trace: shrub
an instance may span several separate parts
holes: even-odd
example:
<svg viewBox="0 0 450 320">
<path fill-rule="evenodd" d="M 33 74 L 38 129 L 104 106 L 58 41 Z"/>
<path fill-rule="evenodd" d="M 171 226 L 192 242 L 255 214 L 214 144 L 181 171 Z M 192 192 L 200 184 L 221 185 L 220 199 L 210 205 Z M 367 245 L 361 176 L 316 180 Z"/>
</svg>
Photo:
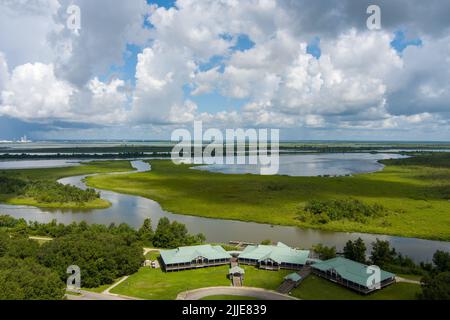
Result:
<svg viewBox="0 0 450 320">
<path fill-rule="evenodd" d="M 353 199 L 345 199 L 343 200 L 313 200 L 307 203 L 304 209 L 304 212 L 308 213 L 313 223 L 321 224 L 325 224 L 331 221 L 347 220 L 365 223 L 368 218 L 380 217 L 386 214 L 384 207 L 378 204 L 370 205 L 366 204 L 359 200 Z"/>
</svg>

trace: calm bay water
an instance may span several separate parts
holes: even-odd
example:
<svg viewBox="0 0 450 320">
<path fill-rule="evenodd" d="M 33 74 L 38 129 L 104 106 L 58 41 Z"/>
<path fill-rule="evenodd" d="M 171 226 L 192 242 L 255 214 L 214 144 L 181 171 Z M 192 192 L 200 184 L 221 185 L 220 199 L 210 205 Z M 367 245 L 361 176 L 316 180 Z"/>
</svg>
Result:
<svg viewBox="0 0 450 320">
<path fill-rule="evenodd" d="M 19 161 L 16 160 L 12 161 L 0 161 L 0 170 L 15 169 L 21 169 L 44 168 L 51 168 L 62 167 L 75 166 L 79 165 L 79 161 L 75 160 L 21 160 Z"/>
<path fill-rule="evenodd" d="M 320 153 L 316 154 L 304 154 L 280 155 L 280 162 L 279 175 L 298 176 L 321 176 L 325 175 L 338 176 L 379 171 L 383 169 L 383 165 L 377 160 L 402 158 L 406 157 L 398 154 L 392 154 L 378 153 L 374 154 L 366 153 L 333 153 L 331 154 Z M 251 165 L 247 164 L 241 165 L 221 165 L 216 164 L 212 165 L 204 165 L 195 167 L 192 169 L 231 174 L 260 174 L 261 169 L 261 165 Z"/>
<path fill-rule="evenodd" d="M 221 220 L 174 214 L 163 210 L 157 202 L 142 197 L 120 194 L 113 192 L 100 190 L 102 197 L 112 203 L 111 208 L 94 210 L 76 210 L 42 209 L 33 207 L 0 205 L 0 214 L 8 214 L 17 218 L 23 218 L 29 221 L 49 222 L 54 219 L 62 223 L 80 222 L 85 221 L 89 223 L 107 224 L 114 223 L 126 223 L 134 227 L 140 227 L 146 218 L 151 218 L 155 227 L 158 220 L 163 217 L 185 223 L 191 233 L 204 233 L 209 242 L 227 242 L 231 240 L 258 242 L 267 239 L 275 241 L 281 241 L 296 247 L 309 248 L 313 245 L 320 243 L 330 246 L 336 246 L 340 251 L 348 240 L 354 240 L 361 237 L 368 245 L 376 239 L 388 240 L 397 251 L 409 256 L 416 261 L 430 261 L 434 252 L 438 250 L 450 251 L 450 242 L 445 242 L 390 236 L 353 233 L 331 232 L 293 227 L 275 226 L 264 224 L 226 220 Z M 62 179 L 61 183 L 74 185 L 85 189 L 83 179 L 87 176 L 79 176 Z M 132 165 L 140 172 L 151 170 L 147 163 L 141 161 L 132 161 Z M 337 162 L 348 164 L 345 160 L 343 163 L 341 157 Z M 297 158 L 298 154 L 292 156 Z"/>
</svg>

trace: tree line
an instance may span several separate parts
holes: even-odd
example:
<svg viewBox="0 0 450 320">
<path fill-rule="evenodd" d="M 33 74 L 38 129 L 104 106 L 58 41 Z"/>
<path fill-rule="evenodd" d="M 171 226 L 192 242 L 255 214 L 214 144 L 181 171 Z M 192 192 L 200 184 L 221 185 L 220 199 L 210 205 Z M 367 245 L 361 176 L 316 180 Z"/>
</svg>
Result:
<svg viewBox="0 0 450 320">
<path fill-rule="evenodd" d="M 55 181 L 43 180 L 28 180 L 4 176 L 0 176 L 0 194 L 13 196 L 16 197 L 21 197 L 32 198 L 41 203 L 67 203 L 69 202 L 84 203 L 100 198 L 100 193 L 95 190 L 90 188 L 83 190 L 71 185 L 64 185 Z"/>
<path fill-rule="evenodd" d="M 58 224 L 55 220 L 49 223 L 27 222 L 22 219 L 18 219 L 8 216 L 0 216 L 0 299 L 24 299 L 28 300 L 39 299 L 63 299 L 68 275 L 66 271 L 69 266 L 76 265 L 81 268 L 81 285 L 85 288 L 91 288 L 113 283 L 119 277 L 137 272 L 144 262 L 143 246 L 151 245 L 161 248 L 172 248 L 180 246 L 204 243 L 205 238 L 202 234 L 194 235 L 189 234 L 185 225 L 177 222 L 171 222 L 166 218 L 160 219 L 154 232 L 150 219 L 145 220 L 142 226 L 136 230 L 125 224 L 104 226 L 95 224 L 89 225 L 85 222 L 75 223 L 68 225 Z M 40 244 L 29 236 L 45 236 L 52 237 L 52 241 L 46 241 Z"/>
</svg>

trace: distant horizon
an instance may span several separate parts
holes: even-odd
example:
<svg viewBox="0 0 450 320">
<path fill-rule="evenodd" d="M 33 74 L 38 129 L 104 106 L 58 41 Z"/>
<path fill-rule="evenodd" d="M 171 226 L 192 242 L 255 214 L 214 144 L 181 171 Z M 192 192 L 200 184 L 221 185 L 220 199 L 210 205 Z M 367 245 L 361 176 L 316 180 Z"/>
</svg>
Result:
<svg viewBox="0 0 450 320">
<path fill-rule="evenodd" d="M 116 1 L 111 6 L 111 0 L 81 1 L 48 1 L 20 1 L 0 1 L 0 22 L 10 28 L 0 28 L 0 135 L 10 141 L 27 134 L 31 140 L 64 139 L 165 140 L 174 130 L 190 128 L 195 121 L 202 121 L 205 128 L 274 128 L 284 130 L 279 137 L 284 141 L 296 141 L 300 138 L 313 141 L 327 141 L 331 138 L 344 141 L 450 141 L 450 46 L 450 20 L 445 15 L 450 9 L 450 3 L 434 0 L 428 6 L 418 6 L 405 0 L 383 1 L 378 5 L 378 22 L 374 26 L 371 5 L 365 1 L 341 0 L 338 5 L 322 1 L 245 1 L 238 6 L 236 1 L 176 1 L 168 0 Z M 67 16 L 69 2 L 76 7 L 79 16 Z M 71 24 L 76 19 L 79 23 L 74 30 Z"/>
<path fill-rule="evenodd" d="M 436 143 L 450 144 L 450 140 L 360 140 L 338 139 L 298 139 L 285 139 L 280 141 L 280 143 L 293 143 L 300 142 L 304 143 L 313 142 L 328 142 L 351 143 L 404 143 L 406 144 L 423 143 L 431 144 Z M 39 139 L 24 143 L 19 140 L 10 140 L 6 139 L 4 140 L 0 139 L 0 143 L 6 144 L 11 143 L 24 144 L 24 145 L 32 143 L 47 142 L 168 142 L 175 143 L 169 139 Z"/>
</svg>

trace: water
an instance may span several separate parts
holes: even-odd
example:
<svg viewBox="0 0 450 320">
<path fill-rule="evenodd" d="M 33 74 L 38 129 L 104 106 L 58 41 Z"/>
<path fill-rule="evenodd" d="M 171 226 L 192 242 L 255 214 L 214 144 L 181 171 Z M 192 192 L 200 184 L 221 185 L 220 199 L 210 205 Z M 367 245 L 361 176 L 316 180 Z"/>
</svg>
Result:
<svg viewBox="0 0 450 320">
<path fill-rule="evenodd" d="M 43 209 L 25 206 L 18 206 L 0 205 L 0 213 L 8 214 L 16 218 L 23 218 L 29 221 L 49 222 L 54 219 L 62 223 L 68 224 L 74 221 L 78 222 L 85 221 L 89 223 L 105 224 L 116 223 L 126 223 L 136 228 L 140 227 L 146 218 L 151 218 L 154 226 L 160 218 L 164 217 L 184 223 L 191 233 L 204 233 L 208 242 L 227 242 L 231 240 L 254 242 L 260 242 L 266 239 L 270 239 L 274 241 L 281 241 L 294 247 L 308 248 L 319 243 L 329 246 L 335 246 L 340 251 L 348 240 L 354 240 L 361 236 L 368 246 L 377 238 L 384 240 L 388 240 L 397 251 L 409 256 L 418 262 L 423 261 L 431 261 L 433 253 L 437 250 L 450 251 L 450 242 L 445 242 L 408 238 L 355 233 L 332 232 L 309 229 L 303 229 L 295 227 L 277 226 L 247 222 L 214 219 L 174 214 L 163 210 L 157 202 L 142 197 L 120 194 L 113 192 L 100 190 L 102 198 L 111 202 L 112 206 L 106 209 L 86 210 L 79 210 Z M 87 176 L 79 176 L 61 179 L 61 183 L 74 185 L 81 188 L 86 188 L 82 180 Z M 140 161 L 132 161 L 132 165 L 139 172 L 144 172 L 151 169 L 148 163 Z"/>
<path fill-rule="evenodd" d="M 79 161 L 75 160 L 22 160 L 18 161 L 17 159 L 12 161 L 0 161 L 0 170 L 15 169 L 21 169 L 44 168 L 49 168 L 62 167 L 75 166 L 79 165 Z"/>
<path fill-rule="evenodd" d="M 363 153 L 332 153 L 330 154 L 321 153 L 317 154 L 306 154 L 280 155 L 280 162 L 279 175 L 298 176 L 322 176 L 327 175 L 334 176 L 338 176 L 379 171 L 383 169 L 383 165 L 377 160 L 402 158 L 406 157 L 398 154 L 391 154 L 379 153 L 375 154 Z M 203 170 L 228 174 L 260 174 L 261 170 L 261 165 L 251 165 L 247 164 L 241 165 L 203 165 L 192 168 L 198 170 Z"/>
</svg>

